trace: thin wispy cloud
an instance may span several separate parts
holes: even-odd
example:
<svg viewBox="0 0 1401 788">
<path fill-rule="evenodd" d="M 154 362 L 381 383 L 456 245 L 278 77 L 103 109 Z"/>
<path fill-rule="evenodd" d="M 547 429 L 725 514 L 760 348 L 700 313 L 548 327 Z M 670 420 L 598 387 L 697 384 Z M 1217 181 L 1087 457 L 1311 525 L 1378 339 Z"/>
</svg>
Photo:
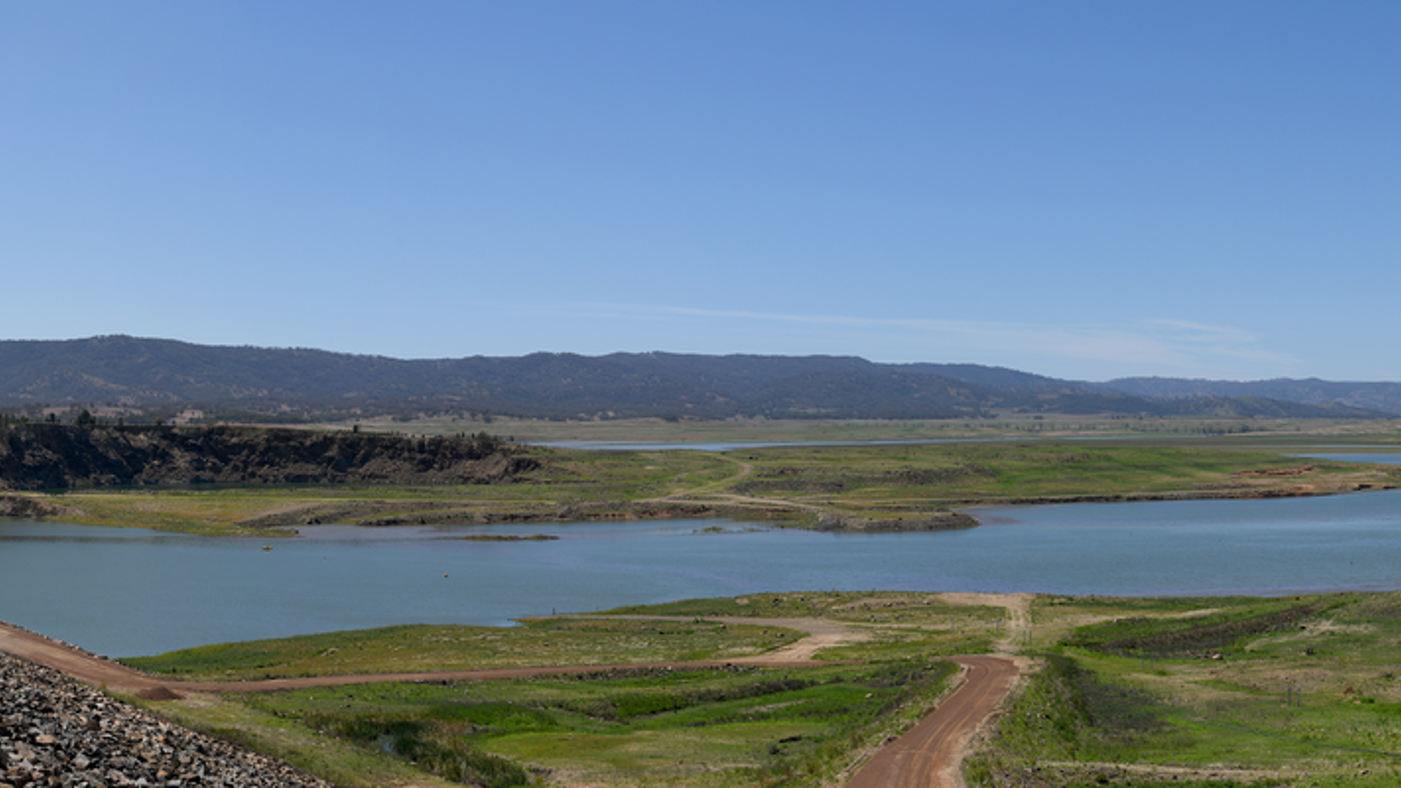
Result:
<svg viewBox="0 0 1401 788">
<path fill-rule="evenodd" d="M 1158 319 L 1149 323 L 1163 328 L 1164 334 L 1172 342 L 1194 348 L 1202 348 L 1209 352 L 1223 357 L 1263 364 L 1283 366 L 1292 366 L 1296 361 L 1289 355 L 1265 349 L 1259 346 L 1263 339 L 1255 334 L 1235 327 L 1203 324 L 1180 320 Z"/>
</svg>

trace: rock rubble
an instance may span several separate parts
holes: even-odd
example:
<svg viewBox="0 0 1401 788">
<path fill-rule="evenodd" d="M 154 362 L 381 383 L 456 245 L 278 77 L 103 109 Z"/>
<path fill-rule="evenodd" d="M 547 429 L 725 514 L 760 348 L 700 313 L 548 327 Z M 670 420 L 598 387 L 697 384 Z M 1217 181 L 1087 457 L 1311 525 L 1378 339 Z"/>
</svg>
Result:
<svg viewBox="0 0 1401 788">
<path fill-rule="evenodd" d="M 216 786 L 231 788 L 249 786 L 277 786 L 330 788 L 331 783 L 299 773 L 287 765 L 229 743 L 168 723 L 141 709 L 114 699 L 43 666 L 0 652 L 0 788 L 84 788 Z"/>
</svg>

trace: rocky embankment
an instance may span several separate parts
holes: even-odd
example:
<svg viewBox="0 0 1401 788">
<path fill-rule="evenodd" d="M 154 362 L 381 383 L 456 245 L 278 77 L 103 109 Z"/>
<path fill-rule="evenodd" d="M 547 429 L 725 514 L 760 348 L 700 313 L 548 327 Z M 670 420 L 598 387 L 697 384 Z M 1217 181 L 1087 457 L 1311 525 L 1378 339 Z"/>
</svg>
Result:
<svg viewBox="0 0 1401 788">
<path fill-rule="evenodd" d="M 56 671 L 0 652 L 0 788 L 156 786 L 278 786 L 330 788 L 330 783 L 300 773 L 285 764 L 226 742 L 167 723 L 137 707 L 115 700 L 86 685 L 71 680 Z"/>
<path fill-rule="evenodd" d="M 417 438 L 359 433 L 241 427 L 137 427 L 25 424 L 0 428 L 0 489 L 31 490 L 123 485 L 342 483 L 459 484 L 508 482 L 540 465 L 519 447 L 487 437 Z"/>
<path fill-rule="evenodd" d="M 33 518 L 61 517 L 70 510 L 62 505 L 38 498 L 22 495 L 10 495 L 0 494 L 0 517 Z M 4 482 L 0 479 L 0 489 L 4 488 Z"/>
</svg>

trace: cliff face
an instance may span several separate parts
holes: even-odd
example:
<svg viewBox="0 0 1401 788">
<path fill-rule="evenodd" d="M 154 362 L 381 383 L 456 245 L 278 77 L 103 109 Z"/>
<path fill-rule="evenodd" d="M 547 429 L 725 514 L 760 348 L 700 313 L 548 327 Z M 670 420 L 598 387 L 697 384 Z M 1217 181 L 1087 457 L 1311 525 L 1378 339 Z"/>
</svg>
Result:
<svg viewBox="0 0 1401 788">
<path fill-rule="evenodd" d="M 271 484 L 306 483 L 395 483 L 456 484 L 504 482 L 539 466 L 536 460 L 521 456 L 518 448 L 489 439 L 411 438 L 353 433 L 324 433 L 296 430 L 237 427 L 183 428 L 155 427 L 81 427 L 25 423 L 0 430 L 0 489 L 29 490 L 124 485 L 159 485 L 200 483 Z"/>
</svg>

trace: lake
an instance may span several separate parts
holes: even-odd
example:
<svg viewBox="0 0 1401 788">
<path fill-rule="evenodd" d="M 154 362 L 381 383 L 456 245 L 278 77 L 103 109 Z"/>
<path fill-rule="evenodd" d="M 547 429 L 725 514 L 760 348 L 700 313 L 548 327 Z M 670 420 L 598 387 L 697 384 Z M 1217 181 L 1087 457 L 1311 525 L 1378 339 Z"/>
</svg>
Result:
<svg viewBox="0 0 1401 788">
<path fill-rule="evenodd" d="M 723 520 L 704 520 L 457 527 L 302 527 L 302 538 L 260 541 L 21 521 L 0 521 L 0 618 L 110 656 L 135 656 L 202 644 L 404 623 L 508 624 L 512 618 L 702 597 L 794 590 L 1024 591 L 1069 594 L 1142 595 L 1280 594 L 1335 590 L 1401 589 L 1401 490 L 1315 498 L 1229 501 L 1186 501 L 974 509 L 982 528 L 936 533 L 852 534 L 816 533 Z M 466 542 L 467 534 L 558 535 L 554 541 Z"/>
</svg>

